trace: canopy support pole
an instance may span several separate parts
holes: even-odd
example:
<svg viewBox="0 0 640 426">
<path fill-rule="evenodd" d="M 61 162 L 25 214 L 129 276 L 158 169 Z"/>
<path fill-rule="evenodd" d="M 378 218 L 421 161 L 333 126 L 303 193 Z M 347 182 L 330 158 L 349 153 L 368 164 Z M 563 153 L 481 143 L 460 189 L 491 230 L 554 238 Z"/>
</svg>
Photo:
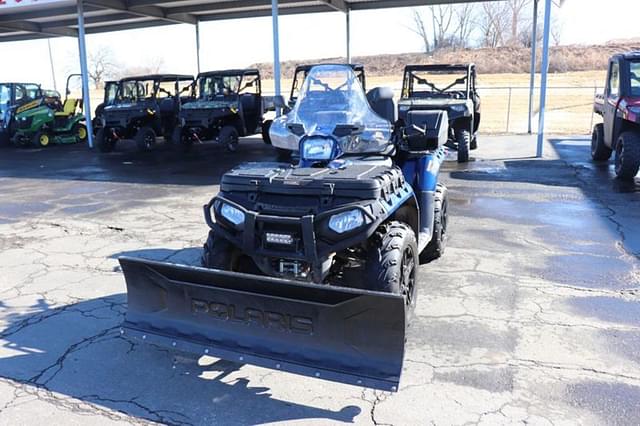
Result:
<svg viewBox="0 0 640 426">
<path fill-rule="evenodd" d="M 533 109 L 534 101 L 535 80 L 536 66 L 537 37 L 538 4 L 538 0 L 534 0 L 533 9 L 533 22 L 531 46 L 531 63 L 530 76 L 529 99 L 528 122 L 528 134 L 532 134 Z"/>
<path fill-rule="evenodd" d="M 349 9 L 345 12 L 346 20 L 346 60 L 347 64 L 350 64 L 352 60 L 351 53 L 351 34 L 350 15 L 350 11 Z"/>
<path fill-rule="evenodd" d="M 57 90 L 57 85 L 53 57 L 51 43 L 51 39 L 47 38 L 48 51 L 51 70 L 51 74 L 53 82 L 53 87 L 56 92 Z"/>
<path fill-rule="evenodd" d="M 543 157 L 543 146 L 545 137 L 544 132 L 547 85 L 547 79 L 549 64 L 549 47 L 551 14 L 552 0 L 545 0 L 543 39 L 542 61 L 541 72 L 540 103 L 538 129 L 538 136 L 536 157 Z"/>
<path fill-rule="evenodd" d="M 200 36 L 199 23 L 200 21 L 198 20 L 195 25 L 196 48 L 197 69 L 198 75 L 201 71 L 200 52 Z"/>
<path fill-rule="evenodd" d="M 273 52 L 274 58 L 273 69 L 275 89 L 275 96 L 280 98 L 281 94 L 281 76 L 280 63 L 279 40 L 278 11 L 278 0 L 272 0 L 272 18 L 273 40 Z M 281 112 L 281 108 L 276 106 L 276 115 L 280 116 Z"/>
<path fill-rule="evenodd" d="M 86 48 L 83 7 L 83 0 L 77 0 L 78 26 L 78 33 L 79 55 L 82 80 L 83 103 L 83 107 L 85 118 L 85 123 L 87 130 L 87 139 L 89 148 L 93 149 L 94 145 L 93 134 L 93 130 L 91 118 L 90 93 Z"/>
</svg>

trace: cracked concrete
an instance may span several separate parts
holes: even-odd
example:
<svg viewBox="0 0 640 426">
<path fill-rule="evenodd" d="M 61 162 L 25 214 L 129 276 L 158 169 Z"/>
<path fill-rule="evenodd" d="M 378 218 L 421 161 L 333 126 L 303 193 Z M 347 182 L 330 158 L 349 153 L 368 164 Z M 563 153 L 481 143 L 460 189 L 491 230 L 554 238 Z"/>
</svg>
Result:
<svg viewBox="0 0 640 426">
<path fill-rule="evenodd" d="M 409 331 L 401 390 L 392 394 L 321 381 L 206 357 L 197 359 L 151 345 L 142 345 L 117 333 L 126 308 L 125 286 L 116 257 L 126 255 L 197 265 L 207 230 L 200 207 L 216 192 L 220 174 L 238 161 L 274 159 L 270 148 L 253 138 L 244 141 L 235 155 L 213 146 L 201 146 L 183 159 L 163 150 L 145 156 L 127 150 L 103 157 L 74 146 L 37 150 L 5 150 L 0 160 L 0 354 L 0 424 L 168 424 L 175 425 L 351 422 L 376 425 L 457 424 L 613 424 L 637 424 L 640 417 L 640 252 L 640 184 L 613 181 L 609 166 L 590 163 L 588 141 L 583 138 L 551 139 L 545 160 L 533 160 L 534 141 L 526 137 L 485 137 L 470 164 L 446 163 L 444 177 L 450 191 L 450 239 L 445 257 L 419 269 L 419 302 Z"/>
</svg>

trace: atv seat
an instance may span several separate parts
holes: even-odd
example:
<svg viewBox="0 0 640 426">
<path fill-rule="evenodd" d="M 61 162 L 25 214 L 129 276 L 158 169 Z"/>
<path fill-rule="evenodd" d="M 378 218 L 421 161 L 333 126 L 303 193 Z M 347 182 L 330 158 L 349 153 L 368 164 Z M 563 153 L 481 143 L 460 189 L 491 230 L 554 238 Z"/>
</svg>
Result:
<svg viewBox="0 0 640 426">
<path fill-rule="evenodd" d="M 392 123 L 396 121 L 396 110 L 393 98 L 393 90 L 387 87 L 379 87 L 373 89 L 367 93 L 366 97 L 373 111 L 381 117 Z"/>
<path fill-rule="evenodd" d="M 77 108 L 78 100 L 76 99 L 66 99 L 62 111 L 54 113 L 56 117 L 68 117 L 74 114 L 75 114 L 76 108 Z"/>
</svg>

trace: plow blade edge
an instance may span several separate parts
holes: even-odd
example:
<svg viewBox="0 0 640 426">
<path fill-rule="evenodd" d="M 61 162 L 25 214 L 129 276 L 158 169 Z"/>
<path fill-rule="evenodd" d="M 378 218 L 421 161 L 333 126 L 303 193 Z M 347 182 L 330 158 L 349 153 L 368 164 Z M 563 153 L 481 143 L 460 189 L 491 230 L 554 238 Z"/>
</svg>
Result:
<svg viewBox="0 0 640 426">
<path fill-rule="evenodd" d="M 359 386 L 394 391 L 398 389 L 404 354 L 405 334 L 405 304 L 401 296 L 362 290 L 299 283 L 287 280 L 130 258 L 119 258 L 127 285 L 128 307 L 121 331 L 132 337 L 177 350 L 306 375 Z"/>
</svg>

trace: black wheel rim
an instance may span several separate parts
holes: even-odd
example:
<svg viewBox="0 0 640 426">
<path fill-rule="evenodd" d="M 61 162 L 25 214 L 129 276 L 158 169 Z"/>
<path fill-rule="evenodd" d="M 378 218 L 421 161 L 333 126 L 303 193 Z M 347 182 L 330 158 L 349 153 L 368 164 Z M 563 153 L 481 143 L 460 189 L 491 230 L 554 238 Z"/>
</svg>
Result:
<svg viewBox="0 0 640 426">
<path fill-rule="evenodd" d="M 408 306 L 412 305 L 414 297 L 416 267 L 415 255 L 412 247 L 408 247 L 404 250 L 401 265 L 401 291 Z"/>
</svg>

